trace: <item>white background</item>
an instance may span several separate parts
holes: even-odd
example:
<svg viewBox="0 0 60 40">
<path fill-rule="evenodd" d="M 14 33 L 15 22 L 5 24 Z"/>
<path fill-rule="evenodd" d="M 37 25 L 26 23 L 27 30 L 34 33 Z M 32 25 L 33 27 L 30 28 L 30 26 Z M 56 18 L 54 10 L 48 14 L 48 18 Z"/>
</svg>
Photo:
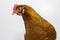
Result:
<svg viewBox="0 0 60 40">
<path fill-rule="evenodd" d="M 54 25 L 55 28 L 57 32 L 57 40 L 60 40 L 60 0 L 1 0 L 0 3 L 0 40 L 24 40 L 24 34 L 25 30 L 24 23 L 21 16 L 17 16 L 17 15 L 12 16 L 12 9 L 14 4 L 16 3 L 20 4 L 24 4 L 32 6 L 39 14 L 47 20 L 53 25 Z"/>
</svg>

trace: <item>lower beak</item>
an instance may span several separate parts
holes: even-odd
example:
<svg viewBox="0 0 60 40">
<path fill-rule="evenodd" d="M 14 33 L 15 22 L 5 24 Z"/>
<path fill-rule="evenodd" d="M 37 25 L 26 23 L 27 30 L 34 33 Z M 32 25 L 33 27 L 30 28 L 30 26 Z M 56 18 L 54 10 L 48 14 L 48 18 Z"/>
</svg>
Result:
<svg viewBox="0 0 60 40">
<path fill-rule="evenodd" d="M 11 14 L 14 15 L 14 13 Z"/>
<path fill-rule="evenodd" d="M 13 15 L 17 13 L 13 12 L 12 15 Z"/>
</svg>

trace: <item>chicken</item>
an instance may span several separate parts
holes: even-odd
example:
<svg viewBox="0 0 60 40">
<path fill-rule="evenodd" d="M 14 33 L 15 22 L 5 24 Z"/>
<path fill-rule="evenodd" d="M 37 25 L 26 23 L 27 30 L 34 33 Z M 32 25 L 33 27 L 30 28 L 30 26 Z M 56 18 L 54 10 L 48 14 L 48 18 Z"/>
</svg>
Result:
<svg viewBox="0 0 60 40">
<path fill-rule="evenodd" d="M 51 24 L 37 13 L 33 8 L 27 5 L 21 5 L 15 4 L 13 8 L 13 12 L 12 15 L 15 14 L 19 15 L 20 17 L 21 15 L 24 21 L 25 26 L 25 30 L 26 32 L 24 36 L 25 40 L 56 40 L 56 31 L 52 24 Z"/>
</svg>

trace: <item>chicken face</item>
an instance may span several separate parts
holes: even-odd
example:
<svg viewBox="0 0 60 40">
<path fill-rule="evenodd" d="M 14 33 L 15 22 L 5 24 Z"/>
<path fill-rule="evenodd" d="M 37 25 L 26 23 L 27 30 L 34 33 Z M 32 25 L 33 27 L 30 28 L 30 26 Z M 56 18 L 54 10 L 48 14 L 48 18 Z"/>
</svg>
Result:
<svg viewBox="0 0 60 40">
<path fill-rule="evenodd" d="M 12 15 L 15 14 L 19 15 L 19 16 L 23 14 L 25 10 L 24 7 L 17 5 L 15 5 L 13 9 L 13 11 Z"/>
<path fill-rule="evenodd" d="M 32 12 L 32 10 L 35 12 L 33 9 L 34 8 L 29 7 L 31 6 L 25 5 L 19 5 L 15 4 L 13 8 L 13 11 L 12 15 L 15 14 L 19 15 L 20 17 L 20 15 L 31 14 L 30 12 Z"/>
</svg>

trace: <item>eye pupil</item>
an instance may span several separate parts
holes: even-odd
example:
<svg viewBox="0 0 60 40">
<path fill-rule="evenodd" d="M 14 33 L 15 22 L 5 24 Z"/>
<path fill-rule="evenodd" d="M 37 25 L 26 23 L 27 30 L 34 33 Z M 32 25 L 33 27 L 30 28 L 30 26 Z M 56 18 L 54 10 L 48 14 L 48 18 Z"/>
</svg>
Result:
<svg viewBox="0 0 60 40">
<path fill-rule="evenodd" d="M 17 9 L 20 10 L 20 8 Z"/>
</svg>

